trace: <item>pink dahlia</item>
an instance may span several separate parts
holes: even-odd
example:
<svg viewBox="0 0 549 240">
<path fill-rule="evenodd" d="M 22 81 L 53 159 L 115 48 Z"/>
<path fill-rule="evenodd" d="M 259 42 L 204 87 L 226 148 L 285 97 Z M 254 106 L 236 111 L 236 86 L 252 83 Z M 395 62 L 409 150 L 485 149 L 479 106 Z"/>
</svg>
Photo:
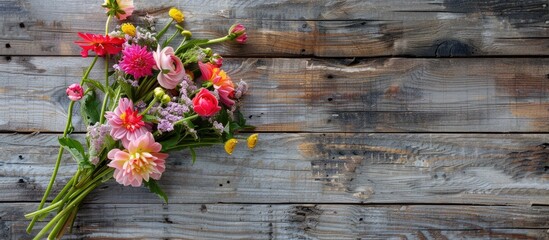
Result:
<svg viewBox="0 0 549 240">
<path fill-rule="evenodd" d="M 111 127 L 110 134 L 115 140 L 121 140 L 124 145 L 132 141 L 136 140 L 143 135 L 148 132 L 144 122 L 138 112 L 134 107 L 132 101 L 126 98 L 121 98 L 118 105 L 113 112 L 106 112 L 105 116 L 108 121 L 108 123 Z"/>
<path fill-rule="evenodd" d="M 138 138 L 123 146 L 127 149 L 122 150 L 118 149 L 112 149 L 108 154 L 108 158 L 112 160 L 108 165 L 110 167 L 115 168 L 114 177 L 117 182 L 126 186 L 130 185 L 136 187 L 140 187 L 144 179 L 147 183 L 150 178 L 157 180 L 159 180 L 165 169 L 165 160 L 168 156 L 168 154 L 160 153 L 162 146 L 156 142 L 153 136 L 150 132 L 148 132 Z"/>
<path fill-rule="evenodd" d="M 138 45 L 130 45 L 126 46 L 122 52 L 122 58 L 119 64 L 120 68 L 125 72 L 134 76 L 135 79 L 138 79 L 143 76 L 147 76 L 152 75 L 152 67 L 156 65 L 152 52 L 147 51 L 147 47 L 144 46 L 142 47 Z"/>
</svg>

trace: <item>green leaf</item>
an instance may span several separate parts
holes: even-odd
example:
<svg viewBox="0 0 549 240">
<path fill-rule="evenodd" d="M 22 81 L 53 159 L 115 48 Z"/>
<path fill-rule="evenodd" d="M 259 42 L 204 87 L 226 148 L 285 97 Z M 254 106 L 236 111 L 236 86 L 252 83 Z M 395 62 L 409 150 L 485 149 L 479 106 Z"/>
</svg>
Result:
<svg viewBox="0 0 549 240">
<path fill-rule="evenodd" d="M 146 114 L 141 116 L 144 117 L 141 119 L 145 122 L 148 122 L 153 123 L 158 122 L 159 118 L 158 117 L 153 115 Z"/>
<path fill-rule="evenodd" d="M 157 182 L 153 179 L 149 179 L 149 180 L 147 183 L 146 181 L 144 182 L 145 186 L 149 188 L 150 192 L 154 193 L 162 199 L 166 203 L 168 203 L 168 198 L 164 191 L 161 189 Z"/>
<path fill-rule="evenodd" d="M 162 145 L 162 149 L 161 151 L 163 152 L 170 148 L 175 146 L 179 143 L 180 139 L 180 135 L 179 131 L 178 131 L 171 135 L 170 135 L 168 139 L 158 142 Z"/>
<path fill-rule="evenodd" d="M 192 39 L 194 40 L 189 40 L 187 41 L 177 50 L 176 55 L 178 55 L 184 52 L 186 52 L 187 49 L 197 46 L 201 45 L 208 42 L 210 40 L 206 39 Z"/>
<path fill-rule="evenodd" d="M 97 80 L 89 79 L 84 79 L 84 82 L 88 84 L 88 86 L 101 90 L 103 92 L 105 92 L 104 86 L 98 81 Z"/>
<path fill-rule="evenodd" d="M 80 109 L 81 113 L 81 116 L 86 125 L 92 125 L 99 121 L 100 111 L 100 104 L 96 97 L 96 95 L 94 91 L 89 91 L 83 98 Z"/>
<path fill-rule="evenodd" d="M 193 166 L 196 161 L 196 153 L 192 147 L 189 147 L 190 153 L 191 153 L 192 161 Z"/>
<path fill-rule="evenodd" d="M 72 155 L 72 156 L 78 164 L 80 168 L 84 169 L 87 168 L 94 168 L 93 164 L 89 161 L 88 157 L 85 153 L 84 148 L 80 142 L 76 140 L 69 137 L 60 137 L 58 140 L 60 145 Z"/>
</svg>

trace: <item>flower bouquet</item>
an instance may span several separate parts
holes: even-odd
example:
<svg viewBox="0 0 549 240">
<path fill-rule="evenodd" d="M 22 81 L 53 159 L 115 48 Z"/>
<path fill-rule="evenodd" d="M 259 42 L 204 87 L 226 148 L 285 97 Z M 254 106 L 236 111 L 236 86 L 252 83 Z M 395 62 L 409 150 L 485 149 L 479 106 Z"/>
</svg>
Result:
<svg viewBox="0 0 549 240">
<path fill-rule="evenodd" d="M 144 185 L 167 202 L 168 198 L 157 182 L 165 170 L 169 151 L 187 150 L 191 153 L 193 164 L 196 159 L 195 148 L 225 143 L 225 149 L 230 155 L 238 141 L 233 137 L 236 131 L 249 128 L 238 109 L 239 101 L 247 90 L 247 85 L 243 80 L 235 84 L 222 68 L 223 58 L 204 46 L 229 40 L 244 44 L 247 39 L 245 28 L 240 24 L 232 25 L 225 37 L 214 39 L 192 39 L 192 33 L 183 27 L 184 15 L 180 10 L 173 8 L 169 11 L 170 20 L 160 31 L 156 32 L 154 19 L 149 16 L 144 17 L 143 28 L 125 22 L 109 33 L 109 22 L 113 17 L 123 21 L 134 12 L 133 0 L 105 0 L 103 6 L 107 12 L 105 35 L 86 33 L 78 33 L 81 39 L 75 42 L 82 48 L 81 55 L 87 58 L 90 51 L 96 54 L 79 82 L 68 86 L 66 93 L 71 101 L 68 108 L 68 118 L 63 135 L 59 137 L 60 148 L 51 178 L 37 210 L 24 216 L 31 219 L 27 232 L 31 231 L 36 221 L 42 220 L 53 212 L 53 216 L 34 238 L 39 239 L 48 234 L 49 239 L 58 239 L 71 228 L 83 200 L 91 191 L 112 178 L 125 186 L 139 187 Z M 76 172 L 51 202 L 46 206 L 64 151 L 69 152 L 78 164 Z M 85 143 L 80 142 L 69 136 L 73 128 L 72 121 L 73 107 L 79 102 L 81 118 L 88 125 Z M 104 82 L 89 77 L 90 72 L 100 57 L 104 58 L 105 68 Z M 253 148 L 257 140 L 257 133 L 248 137 L 248 147 Z M 172 36 L 165 36 L 171 26 L 176 28 Z"/>
</svg>

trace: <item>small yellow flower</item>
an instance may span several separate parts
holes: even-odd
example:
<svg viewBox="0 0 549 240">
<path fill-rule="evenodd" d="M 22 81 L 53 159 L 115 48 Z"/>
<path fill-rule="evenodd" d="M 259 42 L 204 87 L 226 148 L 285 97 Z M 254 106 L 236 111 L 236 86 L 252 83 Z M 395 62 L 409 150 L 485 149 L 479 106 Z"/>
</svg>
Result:
<svg viewBox="0 0 549 240">
<path fill-rule="evenodd" d="M 249 149 L 253 149 L 256 145 L 258 140 L 258 134 L 254 134 L 250 135 L 247 139 L 247 144 L 249 148 Z"/>
<path fill-rule="evenodd" d="M 124 33 L 133 37 L 136 35 L 136 29 L 134 25 L 130 23 L 125 23 L 121 25 L 121 29 Z"/>
<path fill-rule="evenodd" d="M 236 145 L 238 142 L 237 140 L 233 138 L 234 139 L 229 139 L 229 140 L 225 142 L 224 148 L 225 150 L 228 154 L 232 154 L 236 146 Z"/>
<path fill-rule="evenodd" d="M 184 19 L 184 14 L 179 10 L 175 8 L 171 8 L 169 11 L 169 16 L 175 20 L 178 23 L 182 22 Z"/>
</svg>

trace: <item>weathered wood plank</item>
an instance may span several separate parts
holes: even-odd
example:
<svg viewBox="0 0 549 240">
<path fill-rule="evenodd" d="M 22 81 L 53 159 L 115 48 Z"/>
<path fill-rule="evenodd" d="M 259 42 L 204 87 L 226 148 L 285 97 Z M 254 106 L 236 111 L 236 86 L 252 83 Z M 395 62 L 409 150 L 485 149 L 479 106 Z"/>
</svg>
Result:
<svg viewBox="0 0 549 240">
<path fill-rule="evenodd" d="M 226 59 L 226 69 L 235 80 L 243 79 L 251 83 L 251 92 L 243 102 L 243 111 L 251 124 L 258 126 L 258 131 L 361 132 L 546 132 L 549 127 L 549 86 L 546 75 L 549 71 L 549 59 L 541 58 L 506 59 L 502 58 L 452 59 L 418 59 L 396 58 L 356 60 L 352 61 L 333 59 L 239 59 Z M 45 57 L 14 57 L 8 62 L 0 59 L 0 110 L 0 129 L 7 131 L 62 131 L 66 120 L 66 111 L 69 101 L 65 95 L 65 87 L 79 80 L 83 70 L 90 60 L 70 57 L 65 58 Z M 76 116 L 74 124 L 79 132 L 85 130 L 80 118 Z M 101 79 L 102 74 L 99 67 L 91 74 L 94 78 Z"/>
<path fill-rule="evenodd" d="M 335 203 L 433 203 L 448 204 L 529 205 L 534 204 L 549 205 L 549 134 L 510 135 L 456 134 L 261 134 L 259 146 L 251 152 L 242 145 L 229 157 L 220 147 L 197 150 L 199 158 L 195 165 L 191 165 L 189 152 L 173 153 L 168 162 L 168 168 L 160 183 L 170 197 L 170 203 Z M 27 135 L 15 135 L 1 134 L 0 139 L 0 181 L 0 201 L 35 201 L 39 200 L 49 179 L 57 149 L 56 136 L 51 134 Z M 90 201 L 96 203 L 162 203 L 157 197 L 143 188 L 124 187 L 112 181 L 91 194 Z M 67 155 L 59 174 L 59 182 L 64 183 L 73 173 L 75 166 Z"/>
<path fill-rule="evenodd" d="M 541 239 L 549 237 L 549 207 L 472 206 L 422 205 L 371 206 L 349 205 L 292 205 L 174 204 L 163 205 L 157 204 L 84 204 L 75 223 L 75 233 L 69 238 L 106 239 L 150 239 L 176 238 L 193 239 L 354 239 L 360 238 L 373 239 L 405 238 L 409 239 L 480 238 L 501 239 Z M 24 203 L 7 203 L 0 207 L 0 221 L 4 239 L 31 239 L 24 231 L 27 223 L 20 217 L 34 204 Z"/>
<path fill-rule="evenodd" d="M 306 55 L 332 57 L 405 55 L 410 56 L 469 56 L 492 55 L 549 55 L 547 2 L 543 0 L 520 1 L 510 0 L 487 1 L 413 0 L 404 2 L 400 0 L 304 1 L 296 0 L 282 1 L 173 1 L 164 0 L 151 2 L 146 1 L 136 2 L 139 12 L 135 16 L 147 14 L 165 18 L 169 7 L 176 6 L 184 9 L 187 17 L 186 26 L 193 32 L 195 37 L 217 37 L 225 35 L 228 26 L 237 21 L 245 23 L 249 29 L 250 41 L 246 47 L 237 47 L 233 44 L 224 44 L 217 48 L 220 53 L 230 56 L 298 56 Z M 52 3 L 38 0 L 26 1 L 9 0 L 0 3 L 1 23 L 0 34 L 0 55 L 78 55 L 79 50 L 73 43 L 76 39 L 76 32 L 82 31 L 102 33 L 105 17 L 97 2 L 90 1 L 86 2 L 63 0 Z M 167 20 L 162 18 L 161 23 Z"/>
</svg>

